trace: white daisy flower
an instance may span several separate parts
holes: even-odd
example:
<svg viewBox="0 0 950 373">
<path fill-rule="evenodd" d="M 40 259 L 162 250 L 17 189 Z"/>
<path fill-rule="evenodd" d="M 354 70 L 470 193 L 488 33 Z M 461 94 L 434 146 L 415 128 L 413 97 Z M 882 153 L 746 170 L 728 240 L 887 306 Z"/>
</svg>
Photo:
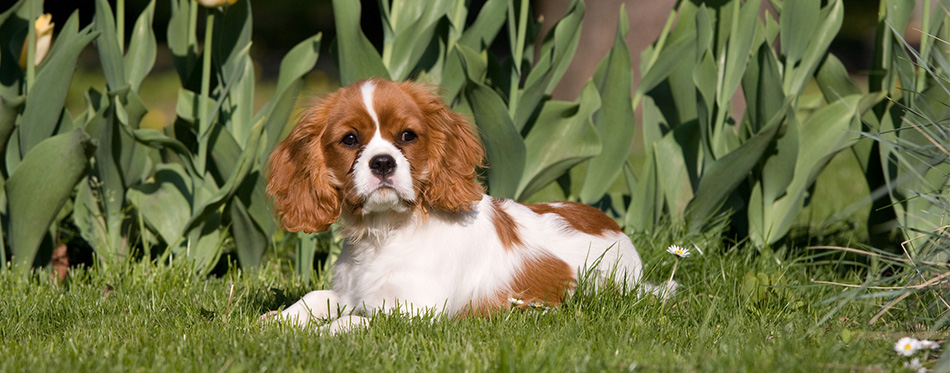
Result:
<svg viewBox="0 0 950 373">
<path fill-rule="evenodd" d="M 927 340 L 919 340 L 919 347 L 922 349 L 928 349 L 935 350 L 940 348 L 940 344 L 936 342 Z"/>
<path fill-rule="evenodd" d="M 909 356 L 913 355 L 916 351 L 920 349 L 921 347 L 920 341 L 914 338 L 910 337 L 903 337 L 897 341 L 897 342 L 894 346 L 894 350 L 899 354 L 905 356 Z"/>
<path fill-rule="evenodd" d="M 508 298 L 508 302 L 514 306 L 519 306 L 525 303 L 523 302 L 525 301 L 516 298 L 510 297 Z"/>
<path fill-rule="evenodd" d="M 912 370 L 916 372 L 921 373 L 927 372 L 927 370 L 921 363 L 918 357 L 911 360 L 911 361 L 903 363 L 903 367 L 907 369 Z"/>
<path fill-rule="evenodd" d="M 682 258 L 688 257 L 690 253 L 690 249 L 686 248 L 676 245 L 671 245 L 667 250 L 668 253 L 675 255 Z"/>
</svg>

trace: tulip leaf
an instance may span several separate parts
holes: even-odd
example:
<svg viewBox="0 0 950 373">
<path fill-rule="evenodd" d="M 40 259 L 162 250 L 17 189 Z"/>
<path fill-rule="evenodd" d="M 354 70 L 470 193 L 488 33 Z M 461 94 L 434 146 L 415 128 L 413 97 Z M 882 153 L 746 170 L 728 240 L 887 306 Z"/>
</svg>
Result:
<svg viewBox="0 0 950 373">
<path fill-rule="evenodd" d="M 216 21 L 213 33 L 213 48 L 212 55 L 221 77 L 227 80 L 221 83 L 232 87 L 244 74 L 247 69 L 246 64 L 251 63 L 250 58 L 247 57 L 251 41 L 252 20 L 251 1 L 242 1 L 226 8 L 208 9 L 209 12 L 213 12 Z M 248 129 L 252 123 L 247 123 Z"/>
<path fill-rule="evenodd" d="M 23 159 L 21 164 L 5 183 L 5 190 L 8 203 L 9 223 L 9 239 L 15 262 L 24 265 L 32 265 L 40 244 L 57 215 L 77 184 L 85 175 L 89 159 L 95 147 L 92 139 L 81 128 L 70 132 L 45 139 L 35 146 Z"/>
<path fill-rule="evenodd" d="M 126 85 L 126 75 L 121 47 L 120 48 L 113 11 L 107 0 L 95 0 L 95 17 L 94 21 L 95 29 L 99 32 L 101 37 L 97 38 L 95 42 L 103 72 L 106 78 L 108 85 L 110 91 L 116 91 Z"/>
<path fill-rule="evenodd" d="M 525 143 L 508 115 L 505 104 L 501 97 L 489 87 L 475 81 L 470 81 L 464 95 L 471 106 L 475 122 L 479 130 L 479 134 L 485 146 L 488 168 L 487 172 L 489 192 L 494 196 L 505 198 L 515 198 L 520 180 L 525 169 L 526 155 Z"/>
<path fill-rule="evenodd" d="M 699 230 L 715 214 L 726 199 L 740 183 L 748 177 L 749 173 L 757 163 L 773 141 L 782 125 L 782 120 L 791 103 L 788 100 L 782 108 L 761 131 L 749 138 L 743 145 L 711 163 L 705 168 L 694 197 L 686 207 L 686 218 L 691 231 Z"/>
<path fill-rule="evenodd" d="M 549 96 L 562 77 L 573 58 L 579 42 L 582 21 L 585 11 L 584 3 L 576 0 L 571 2 L 567 12 L 547 35 L 542 43 L 538 60 L 525 79 L 524 88 L 515 93 L 520 96 L 520 100 L 515 108 L 514 124 L 516 129 L 521 131 L 542 102 Z"/>
<path fill-rule="evenodd" d="M 255 224 L 243 203 L 240 199 L 236 198 L 232 200 L 229 208 L 231 225 L 231 232 L 234 237 L 235 246 L 238 258 L 242 268 L 254 268 L 260 266 L 263 254 L 269 242 L 268 237 Z"/>
<path fill-rule="evenodd" d="M 303 76 L 312 70 L 318 59 L 322 36 L 321 34 L 317 34 L 299 43 L 289 51 L 281 62 L 277 85 L 273 96 L 254 117 L 255 122 L 265 119 L 265 131 L 266 135 L 264 147 L 264 156 L 269 155 L 273 148 L 295 124 L 289 120 L 297 97 L 303 87 Z"/>
<path fill-rule="evenodd" d="M 416 66 L 429 46 L 439 21 L 448 13 L 452 11 L 457 2 L 453 0 L 435 0 L 422 2 L 416 1 L 394 1 L 391 12 L 387 18 L 385 11 L 383 15 L 385 30 L 384 51 L 382 60 L 394 80 L 405 80 Z"/>
<path fill-rule="evenodd" d="M 156 59 L 156 39 L 152 26 L 154 15 L 155 0 L 151 0 L 142 12 L 136 22 L 132 30 L 128 51 L 126 53 L 124 60 L 126 79 L 129 83 L 132 91 L 139 91 L 142 82 L 153 67 Z"/>
<path fill-rule="evenodd" d="M 172 60 L 183 86 L 192 81 L 191 76 L 193 70 L 196 65 L 197 57 L 197 42 L 196 31 L 190 23 L 190 4 L 191 0 L 171 0 L 171 15 L 169 19 L 167 31 L 167 43 L 172 55 Z M 186 86 L 186 88 L 197 89 L 196 87 Z"/>
<path fill-rule="evenodd" d="M 599 92 L 602 102 L 601 108 L 594 115 L 594 125 L 601 140 L 602 148 L 600 154 L 591 159 L 588 165 L 579 197 L 582 202 L 590 204 L 596 202 L 606 193 L 612 181 L 619 176 L 630 152 L 635 130 L 635 118 L 633 110 L 631 89 L 633 77 L 628 49 L 624 40 L 628 29 L 625 7 L 622 5 L 619 13 L 618 26 L 613 46 L 596 70 L 593 80 Z"/>
<path fill-rule="evenodd" d="M 24 156 L 36 145 L 55 133 L 62 113 L 72 76 L 76 68 L 76 63 L 81 52 L 98 35 L 88 27 L 77 33 L 78 13 L 74 13 L 69 19 L 54 47 L 49 54 L 45 62 L 38 71 L 35 81 L 27 96 L 19 124 L 19 145 L 20 157 Z"/>
<path fill-rule="evenodd" d="M 190 179 L 180 164 L 168 163 L 160 166 L 154 175 L 151 182 L 131 187 L 128 192 L 128 198 L 130 202 L 138 211 L 144 219 L 146 224 L 159 234 L 163 241 L 169 245 L 174 245 L 182 239 L 192 209 L 193 199 L 191 192 L 193 187 Z"/>
<path fill-rule="evenodd" d="M 547 101 L 538 116 L 537 123 L 526 137 L 524 142 L 527 153 L 524 172 L 517 194 L 519 200 L 523 201 L 542 188 L 552 182 L 571 168 L 581 162 L 597 155 L 601 150 L 601 142 L 597 132 L 592 123 L 592 114 L 602 106 L 595 84 L 589 81 L 576 103 L 557 101 Z"/>
<path fill-rule="evenodd" d="M 336 43 L 337 59 L 340 72 L 341 85 L 346 86 L 363 79 L 374 77 L 390 78 L 390 74 L 385 67 L 379 54 L 360 28 L 360 20 L 361 6 L 359 1 L 333 0 L 333 9 L 337 39 Z"/>
</svg>

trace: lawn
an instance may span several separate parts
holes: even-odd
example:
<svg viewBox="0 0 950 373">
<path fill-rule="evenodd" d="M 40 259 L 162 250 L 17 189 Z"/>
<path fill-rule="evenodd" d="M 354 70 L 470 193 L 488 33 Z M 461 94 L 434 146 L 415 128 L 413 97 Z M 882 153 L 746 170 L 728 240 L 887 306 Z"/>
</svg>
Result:
<svg viewBox="0 0 950 373">
<path fill-rule="evenodd" d="M 602 371 L 895 371 L 908 359 L 897 355 L 892 346 L 902 336 L 942 340 L 918 327 L 902 306 L 892 308 L 872 326 L 867 323 L 885 301 L 878 299 L 828 301 L 845 290 L 840 286 L 813 284 L 812 279 L 862 283 L 837 251 L 820 255 L 800 247 L 759 253 L 742 243 L 725 248 L 720 238 L 687 240 L 670 232 L 658 235 L 633 237 L 647 265 L 647 279 L 655 283 L 668 279 L 675 257 L 665 252 L 666 245 L 677 243 L 693 248 L 691 255 L 680 261 L 674 276 L 682 285 L 677 294 L 664 304 L 660 299 L 615 289 L 590 290 L 583 285 L 565 305 L 547 312 L 536 310 L 515 310 L 484 318 L 413 318 L 398 315 L 377 317 L 368 329 L 335 336 L 258 321 L 262 313 L 288 305 L 312 288 L 296 279 L 280 260 L 272 260 L 257 272 L 234 270 L 213 279 L 195 276 L 187 266 L 134 263 L 125 271 L 73 268 L 69 279 L 60 285 L 41 269 L 28 278 L 8 270 L 0 274 L 0 371 L 262 371 L 266 370 L 341 371 Z M 931 366 L 939 353 L 927 351 L 916 354 Z"/>
</svg>

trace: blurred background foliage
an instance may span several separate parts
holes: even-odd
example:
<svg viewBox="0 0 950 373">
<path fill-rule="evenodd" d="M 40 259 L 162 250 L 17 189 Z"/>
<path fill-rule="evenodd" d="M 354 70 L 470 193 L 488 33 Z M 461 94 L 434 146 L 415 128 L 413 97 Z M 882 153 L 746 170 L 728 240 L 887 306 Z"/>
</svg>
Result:
<svg viewBox="0 0 950 373">
<path fill-rule="evenodd" d="M 230 6 L 206 8 L 185 0 L 99 0 L 80 4 L 23 0 L 0 7 L 0 138 L 3 234 L 0 258 L 27 266 L 44 266 L 64 257 L 68 262 L 117 266 L 125 261 L 189 259 L 200 273 L 216 273 L 234 263 L 251 269 L 265 260 L 284 259 L 306 280 L 330 263 L 342 240 L 332 231 L 316 235 L 281 232 L 275 225 L 262 189 L 265 157 L 294 122 L 294 111 L 315 97 L 362 78 L 416 79 L 443 86 L 443 99 L 478 123 L 491 167 L 483 172 L 490 194 L 526 201 L 575 200 L 601 207 L 630 232 L 650 232 L 661 224 L 679 226 L 685 236 L 722 226 L 729 241 L 751 241 L 759 249 L 783 248 L 788 243 L 866 243 L 885 252 L 903 254 L 905 240 L 925 238 L 910 253 L 941 251 L 947 208 L 947 45 L 947 1 L 832 0 L 824 1 L 501 1 L 240 1 Z M 17 65 L 21 55 L 36 55 L 37 29 L 28 26 L 43 13 L 51 13 L 55 29 L 50 55 L 38 65 Z"/>
</svg>

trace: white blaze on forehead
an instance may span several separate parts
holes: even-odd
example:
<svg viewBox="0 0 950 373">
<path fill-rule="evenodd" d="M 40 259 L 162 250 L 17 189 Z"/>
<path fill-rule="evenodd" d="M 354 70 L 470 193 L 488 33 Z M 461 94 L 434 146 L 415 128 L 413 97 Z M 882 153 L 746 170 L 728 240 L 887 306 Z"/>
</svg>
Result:
<svg viewBox="0 0 950 373">
<path fill-rule="evenodd" d="M 375 132 L 363 148 L 354 165 L 354 186 L 357 194 L 365 198 L 364 212 L 402 211 L 406 208 L 401 201 L 415 201 L 415 192 L 408 160 L 396 146 L 382 137 L 379 120 L 373 105 L 373 94 L 377 85 L 372 81 L 365 81 L 360 86 L 363 103 L 367 112 L 374 122 Z M 369 166 L 371 159 L 378 155 L 390 155 L 395 161 L 395 171 L 387 177 L 375 176 Z M 389 187 L 382 191 L 378 190 L 383 186 Z"/>
<path fill-rule="evenodd" d="M 378 118 L 373 106 L 373 94 L 376 87 L 374 82 L 370 81 L 366 81 L 360 86 L 363 102 L 365 107 L 368 113 L 372 119 L 376 127 L 376 134 L 378 135 L 380 131 L 380 126 Z"/>
</svg>

